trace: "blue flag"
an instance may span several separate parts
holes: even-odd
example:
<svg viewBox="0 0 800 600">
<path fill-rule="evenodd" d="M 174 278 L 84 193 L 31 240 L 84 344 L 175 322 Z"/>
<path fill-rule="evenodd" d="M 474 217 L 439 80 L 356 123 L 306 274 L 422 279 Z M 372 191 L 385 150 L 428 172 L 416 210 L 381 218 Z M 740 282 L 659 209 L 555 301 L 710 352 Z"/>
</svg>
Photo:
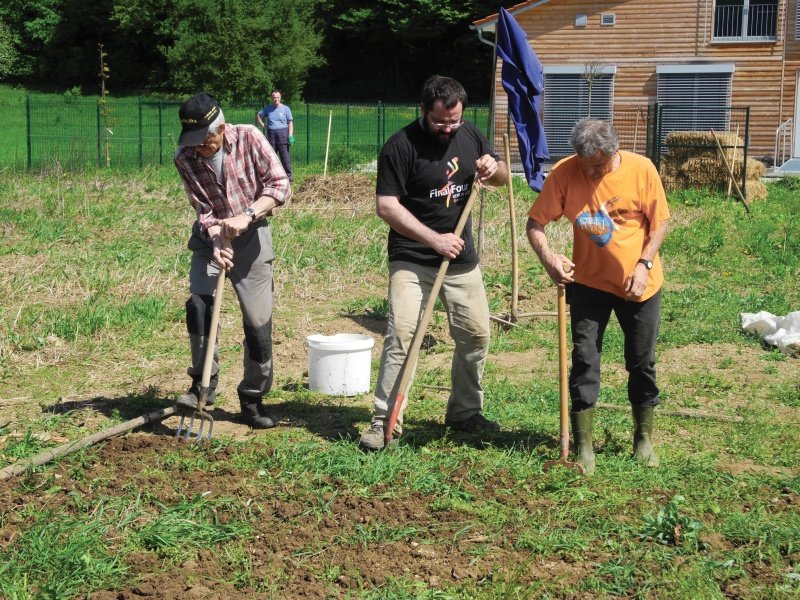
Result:
<svg viewBox="0 0 800 600">
<path fill-rule="evenodd" d="M 539 114 L 541 98 L 544 88 L 544 78 L 542 66 L 535 53 L 528 43 L 526 34 L 514 18 L 505 8 L 500 8 L 497 28 L 497 53 L 503 61 L 501 73 L 502 85 L 508 96 L 508 108 L 517 133 L 520 155 L 528 185 L 536 191 L 541 191 L 543 180 L 542 166 L 544 161 L 550 157 L 543 125 Z"/>
</svg>

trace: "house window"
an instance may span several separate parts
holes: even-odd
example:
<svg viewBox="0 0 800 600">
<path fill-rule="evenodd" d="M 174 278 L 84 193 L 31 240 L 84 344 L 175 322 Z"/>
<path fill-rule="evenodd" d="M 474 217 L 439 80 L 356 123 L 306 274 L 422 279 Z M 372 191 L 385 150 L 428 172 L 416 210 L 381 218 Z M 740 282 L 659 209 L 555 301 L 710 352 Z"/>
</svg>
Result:
<svg viewBox="0 0 800 600">
<path fill-rule="evenodd" d="M 800 4 L 796 4 L 795 9 L 795 41 L 800 41 Z"/>
<path fill-rule="evenodd" d="M 715 42 L 736 41 L 776 41 L 778 7 L 778 0 L 715 0 L 713 38 Z"/>
<path fill-rule="evenodd" d="M 614 26 L 616 22 L 616 17 L 615 13 L 602 13 L 601 16 L 601 26 Z"/>
<path fill-rule="evenodd" d="M 569 137 L 572 129 L 576 122 L 585 117 L 591 117 L 612 121 L 615 67 L 595 65 L 565 65 L 563 66 L 544 66 L 545 90 L 543 96 L 543 122 L 547 137 L 551 158 L 555 160 L 574 154 L 569 142 Z"/>
<path fill-rule="evenodd" d="M 731 99 L 733 64 L 703 64 L 699 65 L 662 65 L 657 67 L 657 102 L 663 105 L 661 131 L 664 136 L 671 131 L 690 131 L 727 130 Z"/>
</svg>

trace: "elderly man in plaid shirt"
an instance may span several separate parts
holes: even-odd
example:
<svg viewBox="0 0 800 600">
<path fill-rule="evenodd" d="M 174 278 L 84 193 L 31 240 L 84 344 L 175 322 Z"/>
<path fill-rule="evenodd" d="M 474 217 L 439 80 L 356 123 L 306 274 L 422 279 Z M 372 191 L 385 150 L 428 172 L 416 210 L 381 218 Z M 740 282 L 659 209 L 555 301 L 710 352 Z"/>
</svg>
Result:
<svg viewBox="0 0 800 600">
<path fill-rule="evenodd" d="M 262 134 L 254 125 L 228 125 L 214 96 L 201 92 L 183 103 L 179 110 L 182 129 L 174 161 L 197 217 L 188 246 L 192 253 L 190 273 L 190 297 L 186 304 L 187 321 L 193 365 L 187 370 L 193 381 L 187 393 L 178 398 L 178 407 L 197 409 L 202 370 L 217 278 L 220 266 L 226 270 L 238 297 L 243 317 L 244 335 L 243 376 L 237 390 L 244 419 L 253 428 L 272 428 L 276 422 L 265 413 L 261 398 L 271 389 L 273 376 L 272 338 L 273 283 L 272 262 L 274 258 L 271 230 L 267 218 L 291 198 L 290 183 L 279 159 Z M 207 405 L 214 405 L 219 366 L 215 348 Z"/>
</svg>

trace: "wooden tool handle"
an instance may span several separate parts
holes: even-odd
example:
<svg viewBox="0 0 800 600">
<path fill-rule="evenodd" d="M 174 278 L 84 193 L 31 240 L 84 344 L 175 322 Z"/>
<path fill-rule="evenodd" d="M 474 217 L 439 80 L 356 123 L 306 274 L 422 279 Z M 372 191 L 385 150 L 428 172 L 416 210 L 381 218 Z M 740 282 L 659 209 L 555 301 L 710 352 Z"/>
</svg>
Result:
<svg viewBox="0 0 800 600">
<path fill-rule="evenodd" d="M 442 261 L 423 313 L 419 320 L 408 352 L 401 369 L 401 374 L 395 387 L 395 400 L 384 434 L 386 444 L 390 443 L 405 396 L 406 391 L 409 385 L 419 353 L 422 341 L 432 314 L 434 306 L 451 260 L 445 258 Z M 459 220 L 453 233 L 457 236 L 461 235 L 468 219 L 478 193 L 480 185 L 474 182 L 469 197 L 463 208 Z"/>
</svg>

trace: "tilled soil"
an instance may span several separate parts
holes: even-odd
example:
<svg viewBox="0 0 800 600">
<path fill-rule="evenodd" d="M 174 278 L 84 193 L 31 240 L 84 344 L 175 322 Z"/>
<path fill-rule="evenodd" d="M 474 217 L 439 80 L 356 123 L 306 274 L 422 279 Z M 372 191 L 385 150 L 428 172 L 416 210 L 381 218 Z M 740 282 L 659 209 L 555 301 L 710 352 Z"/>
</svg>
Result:
<svg viewBox="0 0 800 600">
<path fill-rule="evenodd" d="M 80 479 L 74 479 L 66 468 L 58 468 L 52 478 L 40 473 L 25 476 L 26 493 L 5 486 L 0 492 L 2 505 L 44 509 L 49 505 L 75 506 L 67 499 L 73 495 L 116 496 L 137 488 L 146 494 L 147 502 L 171 505 L 201 493 L 208 498 L 233 499 L 249 509 L 254 525 L 251 540 L 246 546 L 252 581 L 269 581 L 279 573 L 274 592 L 257 592 L 248 585 L 233 586 L 224 557 L 202 548 L 194 558 L 172 566 L 155 552 L 139 551 L 127 556 L 130 583 L 125 589 L 92 593 L 93 600 L 198 598 L 229 599 L 261 597 L 316 598 L 343 596 L 353 589 L 382 586 L 390 577 L 418 580 L 432 586 L 463 580 L 489 583 L 512 573 L 518 582 L 555 579 L 575 581 L 586 575 L 589 563 L 544 560 L 485 535 L 479 522 L 466 523 L 464 515 L 432 508 L 431 499 L 419 494 L 394 499 L 390 485 L 370 498 L 333 491 L 329 481 L 320 495 L 294 490 L 290 493 L 262 484 L 256 475 L 246 478 L 230 463 L 235 453 L 230 447 L 196 450 L 183 441 L 154 432 L 112 439 L 96 449 L 84 465 Z M 376 526 L 388 531 L 413 525 L 419 532 L 419 540 L 356 543 L 357 534 Z M 206 469 L 190 471 L 164 465 L 164 454 L 200 452 L 209 465 Z M 476 498 L 492 497 L 498 488 L 510 485 L 502 473 L 493 481 L 467 490 Z M 10 517 L 0 530 L 0 544 L 9 544 L 19 535 L 22 518 Z M 518 496 L 507 501 L 529 509 L 542 509 L 547 501 Z M 318 575 L 334 568 L 340 573 L 333 586 Z M 141 467 L 148 464 L 160 465 L 157 475 Z M 430 543 L 426 531 L 438 540 L 452 540 L 448 543 Z M 327 509 L 314 511 L 323 502 Z M 41 493 L 46 484 L 51 493 Z M 263 460 L 269 465 L 268 451 Z M 454 473 L 454 480 L 465 474 Z"/>
</svg>

